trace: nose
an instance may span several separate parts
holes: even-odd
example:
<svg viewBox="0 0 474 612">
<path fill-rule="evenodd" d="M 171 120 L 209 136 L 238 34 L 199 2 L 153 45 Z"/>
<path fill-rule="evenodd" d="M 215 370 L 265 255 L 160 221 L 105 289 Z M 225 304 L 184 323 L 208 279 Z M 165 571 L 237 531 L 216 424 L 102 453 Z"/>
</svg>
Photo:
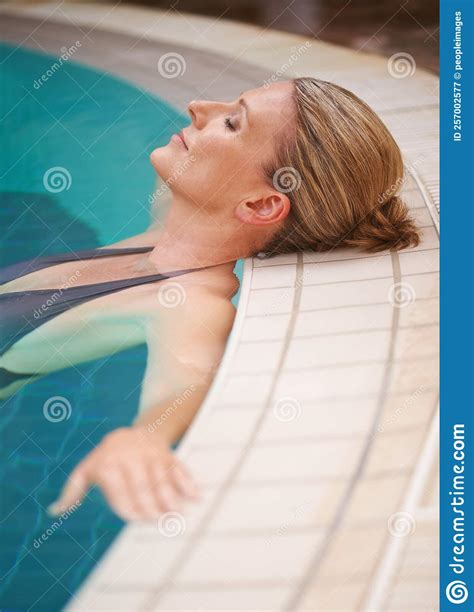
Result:
<svg viewBox="0 0 474 612">
<path fill-rule="evenodd" d="M 205 124 L 206 118 L 205 120 L 206 115 L 205 102 L 200 100 L 192 100 L 188 105 L 188 111 L 190 116 L 193 123 L 197 129 L 201 129 Z"/>
<path fill-rule="evenodd" d="M 194 125 L 197 129 L 201 129 L 214 117 L 220 113 L 224 112 L 222 103 L 204 100 L 193 100 L 188 105 L 188 111 Z"/>
</svg>

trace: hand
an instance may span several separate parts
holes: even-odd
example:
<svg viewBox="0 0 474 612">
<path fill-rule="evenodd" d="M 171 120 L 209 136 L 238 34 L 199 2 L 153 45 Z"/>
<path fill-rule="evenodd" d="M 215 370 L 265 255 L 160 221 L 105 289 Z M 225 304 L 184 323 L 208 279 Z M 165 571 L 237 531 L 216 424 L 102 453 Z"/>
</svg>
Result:
<svg viewBox="0 0 474 612">
<path fill-rule="evenodd" d="M 186 499 L 196 499 L 198 495 L 197 488 L 189 473 L 171 451 L 167 442 L 157 431 L 151 434 L 144 428 L 138 426 L 118 429 L 106 435 L 100 444 L 83 459 L 70 475 L 58 500 L 48 508 L 49 514 L 58 515 L 76 505 L 82 500 L 91 486 L 96 485 L 100 487 L 113 510 L 125 521 L 155 519 L 160 513 L 180 509 L 182 502 Z"/>
</svg>

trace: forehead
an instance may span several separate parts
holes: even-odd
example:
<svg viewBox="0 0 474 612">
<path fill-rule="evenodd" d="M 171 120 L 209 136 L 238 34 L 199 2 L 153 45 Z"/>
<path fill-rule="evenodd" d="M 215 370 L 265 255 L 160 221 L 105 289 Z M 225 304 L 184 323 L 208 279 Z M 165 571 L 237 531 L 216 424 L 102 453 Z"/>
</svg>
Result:
<svg viewBox="0 0 474 612">
<path fill-rule="evenodd" d="M 260 104 L 258 105 L 267 104 L 276 108 L 281 107 L 286 107 L 293 98 L 294 88 L 293 84 L 289 81 L 270 84 L 270 85 L 256 88 L 242 92 L 240 96 L 246 99 L 249 103 Z"/>
</svg>

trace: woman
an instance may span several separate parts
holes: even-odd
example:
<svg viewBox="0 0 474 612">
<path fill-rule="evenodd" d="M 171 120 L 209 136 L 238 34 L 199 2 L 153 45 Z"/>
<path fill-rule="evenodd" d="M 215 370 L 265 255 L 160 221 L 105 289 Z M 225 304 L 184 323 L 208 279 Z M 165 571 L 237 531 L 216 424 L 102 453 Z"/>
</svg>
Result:
<svg viewBox="0 0 474 612">
<path fill-rule="evenodd" d="M 148 359 L 138 416 L 133 426 L 113 431 L 76 467 L 51 512 L 56 514 L 77 503 L 92 485 L 100 486 L 113 509 L 126 520 L 153 518 L 161 512 L 179 508 L 184 499 L 197 497 L 197 488 L 186 468 L 177 460 L 169 448 L 186 430 L 205 396 L 222 355 L 235 314 L 230 300 L 239 287 L 233 272 L 235 260 L 263 252 L 269 255 L 309 249 L 321 251 L 347 245 L 371 251 L 418 245 L 418 233 L 396 193 L 404 175 L 401 154 L 395 142 L 376 114 L 353 94 L 333 84 L 306 77 L 245 92 L 239 99 L 229 103 L 194 101 L 188 106 L 192 124 L 150 155 L 152 165 L 171 190 L 172 201 L 162 226 L 103 249 L 26 262 L 3 270 L 3 343 L 1 364 L 5 393 L 10 393 L 34 377 L 147 341 Z M 168 291 L 178 295 L 178 306 L 169 309 Z"/>
</svg>

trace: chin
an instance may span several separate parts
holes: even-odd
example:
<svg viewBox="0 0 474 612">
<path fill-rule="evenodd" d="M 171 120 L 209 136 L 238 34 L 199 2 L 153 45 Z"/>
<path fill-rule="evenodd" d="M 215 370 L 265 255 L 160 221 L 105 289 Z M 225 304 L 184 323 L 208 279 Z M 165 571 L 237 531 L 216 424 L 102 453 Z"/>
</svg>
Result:
<svg viewBox="0 0 474 612">
<path fill-rule="evenodd" d="M 166 153 L 163 151 L 167 147 L 158 147 L 151 152 L 149 159 L 152 166 L 153 166 L 157 173 L 161 174 L 164 158 L 166 157 Z"/>
</svg>

